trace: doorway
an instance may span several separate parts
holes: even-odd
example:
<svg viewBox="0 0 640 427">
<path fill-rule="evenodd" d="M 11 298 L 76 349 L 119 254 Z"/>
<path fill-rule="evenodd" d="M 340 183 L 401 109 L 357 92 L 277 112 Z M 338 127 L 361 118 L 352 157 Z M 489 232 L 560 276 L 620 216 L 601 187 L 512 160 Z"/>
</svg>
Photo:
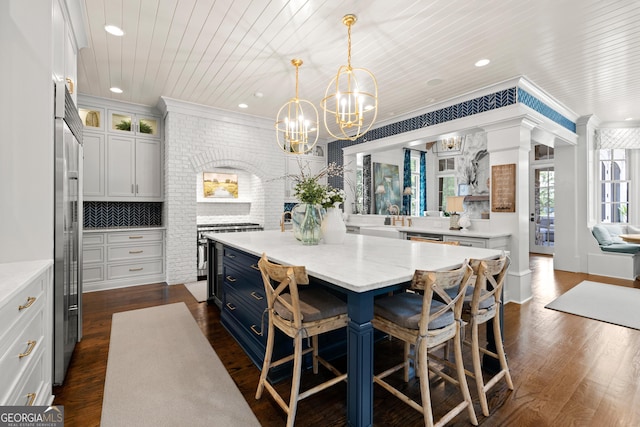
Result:
<svg viewBox="0 0 640 427">
<path fill-rule="evenodd" d="M 542 145 L 535 145 L 533 152 L 533 158 L 531 163 L 530 186 L 530 205 L 531 209 L 530 216 L 530 230 L 529 247 L 530 252 L 545 254 L 553 254 L 555 242 L 555 217 L 554 202 L 555 190 L 554 192 L 555 181 L 553 159 L 553 148 Z"/>
</svg>

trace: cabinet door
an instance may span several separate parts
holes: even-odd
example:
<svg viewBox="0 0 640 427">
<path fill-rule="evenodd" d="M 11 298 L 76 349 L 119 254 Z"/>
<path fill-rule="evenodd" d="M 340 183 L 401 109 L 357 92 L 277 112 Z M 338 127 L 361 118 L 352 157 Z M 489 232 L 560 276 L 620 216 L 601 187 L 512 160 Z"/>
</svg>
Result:
<svg viewBox="0 0 640 427">
<path fill-rule="evenodd" d="M 131 135 L 157 138 L 160 136 L 159 131 L 159 119 L 155 117 L 143 115 L 138 115 L 125 112 L 115 111 L 109 110 L 109 131 L 116 133 L 126 133 Z"/>
<path fill-rule="evenodd" d="M 83 136 L 83 151 L 84 155 L 83 172 L 83 195 L 86 197 L 101 197 L 105 196 L 105 174 L 104 172 L 105 156 L 104 135 L 85 132 Z"/>
<path fill-rule="evenodd" d="M 109 135 L 108 139 L 107 152 L 107 196 L 112 197 L 135 197 L 135 139 L 122 136 Z"/>
<path fill-rule="evenodd" d="M 135 177 L 136 185 L 136 197 L 147 197 L 160 198 L 162 195 L 161 156 L 161 145 L 159 141 L 155 140 L 150 140 L 138 139 L 136 142 L 136 173 Z"/>
<path fill-rule="evenodd" d="M 135 127 L 135 122 L 134 117 L 131 113 L 121 112 L 109 111 L 109 126 L 108 130 L 111 132 L 122 133 L 126 133 L 130 135 L 134 135 Z"/>
</svg>

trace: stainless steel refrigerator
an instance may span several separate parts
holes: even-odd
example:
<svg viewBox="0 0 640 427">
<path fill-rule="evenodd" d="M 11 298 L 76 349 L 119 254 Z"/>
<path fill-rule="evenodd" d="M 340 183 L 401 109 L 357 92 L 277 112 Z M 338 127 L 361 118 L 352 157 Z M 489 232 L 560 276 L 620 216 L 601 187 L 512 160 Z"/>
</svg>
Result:
<svg viewBox="0 0 640 427">
<path fill-rule="evenodd" d="M 54 201 L 54 313 L 53 384 L 58 385 L 63 383 L 70 360 L 76 344 L 81 338 L 82 334 L 82 207 L 82 123 L 73 100 L 64 83 L 56 83 L 55 88 L 55 109 L 54 130 L 55 134 Z"/>
</svg>

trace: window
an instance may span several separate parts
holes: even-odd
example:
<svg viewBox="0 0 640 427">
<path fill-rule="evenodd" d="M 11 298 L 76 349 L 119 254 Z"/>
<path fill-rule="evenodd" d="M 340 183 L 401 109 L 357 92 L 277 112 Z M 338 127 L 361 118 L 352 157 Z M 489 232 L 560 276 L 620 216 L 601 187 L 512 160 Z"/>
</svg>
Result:
<svg viewBox="0 0 640 427">
<path fill-rule="evenodd" d="M 441 211 L 446 212 L 446 198 L 449 196 L 456 196 L 455 157 L 438 159 L 438 171 L 437 175 L 438 181 L 438 209 Z"/>
<path fill-rule="evenodd" d="M 621 149 L 600 149 L 599 154 L 600 208 L 600 221 L 607 223 L 628 223 L 629 193 L 631 183 L 628 173 L 628 151 Z"/>
</svg>

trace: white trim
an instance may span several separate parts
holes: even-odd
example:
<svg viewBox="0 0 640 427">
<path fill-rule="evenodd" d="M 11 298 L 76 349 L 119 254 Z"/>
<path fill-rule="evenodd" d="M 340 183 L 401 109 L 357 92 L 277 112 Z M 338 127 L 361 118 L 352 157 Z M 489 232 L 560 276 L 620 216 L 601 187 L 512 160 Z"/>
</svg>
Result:
<svg viewBox="0 0 640 427">
<path fill-rule="evenodd" d="M 264 118 L 211 107 L 204 105 L 175 99 L 163 96 L 161 96 L 157 108 L 165 115 L 170 112 L 183 114 L 191 116 L 215 120 L 249 127 L 265 129 L 273 129 L 275 138 L 275 122 Z"/>
</svg>

